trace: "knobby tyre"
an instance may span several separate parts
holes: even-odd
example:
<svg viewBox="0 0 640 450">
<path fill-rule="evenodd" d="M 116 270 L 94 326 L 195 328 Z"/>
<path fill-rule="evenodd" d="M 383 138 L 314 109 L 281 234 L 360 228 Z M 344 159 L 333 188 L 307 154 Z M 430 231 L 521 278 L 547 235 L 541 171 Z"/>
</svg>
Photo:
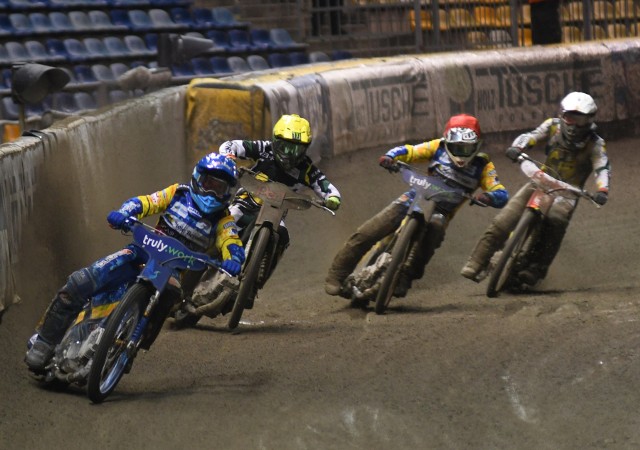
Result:
<svg viewBox="0 0 640 450">
<path fill-rule="evenodd" d="M 400 269 L 406 258 L 413 238 L 418 228 L 419 224 L 417 219 L 411 218 L 402 229 L 393 247 L 391 254 L 391 260 L 382 278 L 376 298 L 375 309 L 375 314 L 383 314 L 389 304 L 398 280 Z"/>
<path fill-rule="evenodd" d="M 93 403 L 100 403 L 106 399 L 115 388 L 123 375 L 132 362 L 133 356 L 127 352 L 127 347 L 135 329 L 142 315 L 145 306 L 152 294 L 149 288 L 140 284 L 134 284 L 125 294 L 120 302 L 109 318 L 104 332 L 97 347 L 89 374 L 87 386 L 88 396 Z"/>
<path fill-rule="evenodd" d="M 513 232 L 505 245 L 501 255 L 498 260 L 490 275 L 487 288 L 486 295 L 491 298 L 497 297 L 499 293 L 503 290 L 512 276 L 515 263 L 528 237 L 534 228 L 536 217 L 536 213 L 529 209 L 526 209 L 520 219 Z"/>
<path fill-rule="evenodd" d="M 235 329 L 238 325 L 248 300 L 250 296 L 255 294 L 255 286 L 259 275 L 261 262 L 267 250 L 272 231 L 266 227 L 261 227 L 257 232 L 251 244 L 251 249 L 248 261 L 241 281 L 238 289 L 238 293 L 228 323 L 228 329 Z"/>
</svg>

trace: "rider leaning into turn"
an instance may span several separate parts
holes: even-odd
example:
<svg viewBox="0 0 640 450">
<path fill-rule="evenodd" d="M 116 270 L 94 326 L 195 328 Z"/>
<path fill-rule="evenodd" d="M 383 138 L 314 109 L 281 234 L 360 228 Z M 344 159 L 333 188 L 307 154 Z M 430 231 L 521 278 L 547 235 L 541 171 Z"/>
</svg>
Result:
<svg viewBox="0 0 640 450">
<path fill-rule="evenodd" d="M 451 117 L 445 127 L 443 137 L 428 141 L 414 146 L 407 144 L 393 148 L 380 157 L 379 164 L 386 169 L 392 167 L 395 161 L 412 162 L 428 162 L 428 174 L 441 177 L 453 186 L 462 188 L 466 192 L 470 194 L 480 187 L 483 191 L 475 195 L 478 204 L 500 208 L 505 205 L 508 199 L 508 194 L 504 186 L 499 182 L 495 167 L 486 153 L 480 153 L 481 141 L 481 132 L 478 120 L 471 115 L 462 114 Z M 361 225 L 350 237 L 334 258 L 326 279 L 325 290 L 330 295 L 341 295 L 342 284 L 368 250 L 378 241 L 396 230 L 405 216 L 415 191 L 411 190 L 402 195 L 381 211 Z M 413 280 L 421 278 L 426 265 L 443 240 L 447 225 L 456 212 L 448 213 L 436 213 L 429 225 L 432 231 L 424 235 L 428 237 L 421 243 L 416 243 L 407 264 L 401 273 L 394 294 L 398 297 L 405 296 Z"/>
<path fill-rule="evenodd" d="M 326 207 L 332 210 L 337 210 L 341 202 L 340 192 L 313 163 L 306 153 L 313 138 L 309 122 L 296 114 L 285 114 L 274 124 L 272 141 L 260 140 L 251 141 L 243 140 L 233 140 L 225 142 L 219 147 L 219 153 L 228 157 L 255 161 L 251 170 L 265 176 L 270 180 L 279 182 L 293 188 L 304 186 L 312 188 L 318 197 L 323 199 Z M 232 202 L 230 210 L 240 230 L 251 226 L 260 209 L 260 203 L 245 190 L 240 188 Z M 283 219 L 278 229 L 279 239 L 275 266 L 289 244 L 289 234 Z"/>
<path fill-rule="evenodd" d="M 107 220 L 111 227 L 117 229 L 126 229 L 125 219 L 134 216 L 139 219 L 150 215 L 161 213 L 156 228 L 180 241 L 192 250 L 209 254 L 222 259 L 222 269 L 233 275 L 238 275 L 245 258 L 244 250 L 233 219 L 228 210 L 231 189 L 237 182 L 236 164 L 233 160 L 218 154 L 210 154 L 201 159 L 194 168 L 190 185 L 174 184 L 153 194 L 134 197 L 124 202 L 120 208 L 109 213 Z M 33 371 L 41 371 L 53 355 L 56 344 L 60 342 L 67 328 L 82 309 L 88 299 L 97 295 L 107 295 L 114 290 L 120 290 L 121 296 L 129 283 L 138 275 L 140 265 L 146 261 L 146 253 L 131 244 L 119 251 L 98 260 L 91 265 L 72 273 L 50 304 L 37 328 L 35 339 L 25 358 L 26 365 Z"/>
<path fill-rule="evenodd" d="M 594 120 L 597 107 L 591 95 L 580 92 L 571 92 L 561 102 L 561 117 L 548 119 L 532 131 L 518 136 L 506 153 L 509 158 L 516 162 L 521 152 L 525 151 L 539 143 L 546 142 L 545 149 L 546 158 L 543 170 L 553 176 L 574 186 L 582 188 L 590 175 L 594 172 L 597 191 L 593 200 L 601 205 L 605 204 L 608 198 L 610 167 L 604 140 L 596 134 Z M 501 248 L 518 221 L 534 188 L 531 183 L 526 183 L 513 197 L 502 211 L 497 214 L 475 247 L 461 273 L 465 277 L 477 282 L 481 280 L 484 271 L 494 253 Z M 534 249 L 529 267 L 518 274 L 519 279 L 524 283 L 532 286 L 545 277 L 549 267 L 558 252 L 567 228 L 577 204 L 577 199 L 571 199 L 558 197 L 551 208 L 542 233 L 544 237 L 543 245 Z"/>
</svg>

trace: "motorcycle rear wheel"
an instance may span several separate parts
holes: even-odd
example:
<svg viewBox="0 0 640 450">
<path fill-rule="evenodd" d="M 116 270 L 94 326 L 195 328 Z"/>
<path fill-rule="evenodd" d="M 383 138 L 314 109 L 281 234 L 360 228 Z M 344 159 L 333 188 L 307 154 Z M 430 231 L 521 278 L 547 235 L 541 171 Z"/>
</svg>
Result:
<svg viewBox="0 0 640 450">
<path fill-rule="evenodd" d="M 416 218 L 411 218 L 406 223 L 398 236 L 391 252 L 391 260 L 382 278 L 376 298 L 375 307 L 375 313 L 379 315 L 384 313 L 388 306 L 393 295 L 399 276 L 400 269 L 407 257 L 412 239 L 418 229 L 419 223 Z"/>
<path fill-rule="evenodd" d="M 130 353 L 128 348 L 132 336 L 142 316 L 143 309 L 152 294 L 149 288 L 141 284 L 135 284 L 127 291 L 118 305 L 109 318 L 104 332 L 96 349 L 88 379 L 87 388 L 88 397 L 94 403 L 101 403 L 111 394 L 124 374 L 128 369 L 133 361 L 134 356 Z"/>
<path fill-rule="evenodd" d="M 236 299 L 228 323 L 228 329 L 235 329 L 239 323 L 250 296 L 255 295 L 256 285 L 260 271 L 260 265 L 268 247 L 271 236 L 271 230 L 266 227 L 261 227 L 257 232 L 251 244 L 251 249 L 248 261 L 241 279 Z"/>
<path fill-rule="evenodd" d="M 505 245 L 501 255 L 491 273 L 489 279 L 486 293 L 487 297 L 494 298 L 498 296 L 504 289 L 512 278 L 515 264 L 528 237 L 534 231 L 537 215 L 530 209 L 526 209 L 523 214 L 510 237 Z"/>
</svg>

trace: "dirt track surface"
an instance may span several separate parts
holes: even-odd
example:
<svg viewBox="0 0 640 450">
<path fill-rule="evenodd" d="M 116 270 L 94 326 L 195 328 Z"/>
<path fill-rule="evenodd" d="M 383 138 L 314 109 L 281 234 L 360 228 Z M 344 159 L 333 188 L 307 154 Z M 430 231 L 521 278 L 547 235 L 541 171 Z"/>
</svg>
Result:
<svg viewBox="0 0 640 450">
<path fill-rule="evenodd" d="M 41 286 L 42 298 L 34 310 L 24 302 L 8 309 L 1 326 L 0 449 L 156 448 L 304 449 L 640 449 L 640 260 L 640 218 L 636 187 L 640 161 L 637 139 L 608 142 L 615 177 L 610 202 L 599 210 L 583 202 L 578 209 L 561 250 L 546 281 L 533 293 L 489 299 L 484 296 L 485 283 L 477 285 L 457 275 L 467 256 L 495 210 L 466 206 L 451 223 L 445 242 L 407 298 L 394 301 L 386 315 L 348 308 L 346 301 L 325 295 L 322 282 L 333 255 L 356 226 L 402 192 L 402 183 L 376 166 L 378 151 L 337 158 L 321 165 L 345 197 L 336 218 L 317 210 L 291 211 L 287 220 L 293 243 L 266 289 L 260 293 L 253 310 L 246 311 L 237 334 L 225 330 L 226 318 L 206 319 L 195 329 L 175 331 L 166 326 L 151 350 L 138 356 L 131 373 L 123 378 L 113 395 L 102 405 L 92 405 L 81 389 L 56 392 L 43 389 L 31 380 L 22 361 L 27 337 L 58 285 Z M 494 156 L 503 183 L 514 192 L 525 179 L 501 153 Z"/>
</svg>

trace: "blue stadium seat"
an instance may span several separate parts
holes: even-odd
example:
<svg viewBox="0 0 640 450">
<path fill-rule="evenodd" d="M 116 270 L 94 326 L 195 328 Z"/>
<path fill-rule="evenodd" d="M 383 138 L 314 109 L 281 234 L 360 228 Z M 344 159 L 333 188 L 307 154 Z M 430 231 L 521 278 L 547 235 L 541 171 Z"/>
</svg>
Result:
<svg viewBox="0 0 640 450">
<path fill-rule="evenodd" d="M 226 7 L 221 6 L 211 8 L 212 16 L 215 23 L 216 27 L 221 28 L 228 29 L 232 29 L 236 28 L 241 29 L 246 29 L 250 26 L 249 22 L 242 22 L 237 20 L 232 12 Z"/>
<path fill-rule="evenodd" d="M 9 15 L 5 13 L 0 13 L 0 36 L 11 36 L 13 33 L 13 28 L 10 20 L 9 19 Z"/>
<path fill-rule="evenodd" d="M 216 23 L 213 17 L 211 9 L 207 8 L 196 7 L 191 9 L 193 19 L 196 25 L 196 29 L 201 29 L 205 30 L 208 29 L 212 29 L 216 27 Z"/>
<path fill-rule="evenodd" d="M 127 29 L 133 29 L 130 18 L 129 19 L 128 11 L 124 9 L 109 9 L 109 15 L 113 24 L 120 27 L 124 27 Z"/>
<path fill-rule="evenodd" d="M 157 52 L 149 49 L 144 40 L 140 36 L 136 35 L 126 35 L 123 39 L 125 46 L 129 49 L 131 54 L 137 57 L 152 56 L 156 54 Z"/>
<path fill-rule="evenodd" d="M 33 12 L 29 14 L 29 19 L 32 25 L 35 34 L 40 34 L 44 35 L 49 34 L 54 32 L 50 19 L 48 15 L 42 12 Z"/>
<path fill-rule="evenodd" d="M 20 117 L 20 111 L 19 107 L 13 100 L 11 96 L 2 96 L 2 119 L 10 121 L 18 121 Z"/>
<path fill-rule="evenodd" d="M 36 0 L 7 0 L 8 5 L 8 9 L 15 11 L 27 11 L 37 9 L 44 9 L 49 6 L 48 2 L 44 1 Z"/>
<path fill-rule="evenodd" d="M 111 56 L 103 41 L 97 38 L 93 37 L 89 37 L 82 40 L 91 57 L 93 60 L 109 58 Z"/>
<path fill-rule="evenodd" d="M 125 44 L 122 39 L 116 36 L 108 36 L 102 39 L 107 49 L 110 56 L 115 58 L 122 57 L 129 57 L 138 56 L 133 54 Z"/>
<path fill-rule="evenodd" d="M 259 55 L 248 55 L 247 58 L 247 62 L 252 71 L 256 71 L 269 69 L 271 68 L 267 60 L 263 56 Z"/>
<path fill-rule="evenodd" d="M 98 103 L 93 94 L 89 92 L 83 91 L 79 91 L 73 93 L 74 100 L 77 107 L 79 113 L 90 111 L 97 109 Z"/>
<path fill-rule="evenodd" d="M 58 11 L 54 11 L 49 13 L 50 21 L 54 32 L 63 34 L 67 33 L 84 31 L 82 30 L 75 30 L 73 25 L 69 18 L 65 13 Z"/>
<path fill-rule="evenodd" d="M 9 56 L 10 61 L 15 62 L 28 62 L 31 58 L 25 46 L 20 42 L 13 41 L 9 41 L 4 44 Z"/>
<path fill-rule="evenodd" d="M 191 79 L 195 77 L 196 75 L 192 66 L 190 62 L 179 64 L 173 64 L 170 68 L 174 79 L 176 79 L 179 81 L 186 82 Z"/>
<path fill-rule="evenodd" d="M 200 76 L 205 75 L 209 75 L 213 74 L 213 70 L 210 59 L 206 57 L 199 57 L 191 59 L 191 63 L 195 74 Z"/>
<path fill-rule="evenodd" d="M 158 35 L 155 33 L 149 33 L 144 35 L 144 40 L 146 44 L 147 48 L 148 48 L 152 51 L 157 52 Z"/>
<path fill-rule="evenodd" d="M 309 54 L 310 62 L 330 62 L 331 58 L 325 52 L 321 51 L 314 51 Z"/>
<path fill-rule="evenodd" d="M 291 59 L 287 53 L 271 53 L 267 55 L 267 60 L 272 68 L 276 68 L 287 67 L 292 65 Z"/>
<path fill-rule="evenodd" d="M 205 37 L 212 40 L 214 42 L 215 46 L 222 50 L 226 52 L 232 51 L 232 47 L 230 42 L 229 37 L 225 31 L 221 30 L 214 30 L 216 29 L 205 32 Z"/>
<path fill-rule="evenodd" d="M 91 23 L 91 26 L 97 31 L 108 31 L 112 32 L 119 31 L 125 31 L 129 29 L 126 26 L 122 25 L 117 25 L 113 24 L 109 15 L 105 11 L 99 10 L 92 10 L 87 13 Z"/>
<path fill-rule="evenodd" d="M 60 63 L 65 61 L 65 58 L 59 55 L 50 55 L 46 47 L 39 41 L 33 40 L 29 40 L 24 42 L 25 47 L 31 57 L 33 61 L 40 63 Z"/>
<path fill-rule="evenodd" d="M 110 67 L 116 78 L 120 77 L 123 74 L 127 72 L 131 68 L 126 64 L 121 62 L 118 62 L 110 64 Z"/>
<path fill-rule="evenodd" d="M 62 41 L 66 51 L 69 56 L 70 61 L 75 62 L 83 62 L 92 59 L 92 55 L 88 51 L 83 42 L 75 38 L 67 38 Z"/>
<path fill-rule="evenodd" d="M 113 72 L 110 67 L 104 64 L 94 64 L 89 67 L 97 81 L 102 82 L 115 82 L 116 78 Z"/>
<path fill-rule="evenodd" d="M 295 65 L 309 64 L 311 62 L 310 59 L 309 55 L 305 52 L 290 52 L 289 55 L 292 64 Z"/>
<path fill-rule="evenodd" d="M 274 47 L 274 49 L 277 49 L 281 51 L 292 50 L 299 50 L 306 49 L 307 44 L 295 42 L 287 30 L 283 28 L 271 28 L 270 31 L 270 37 Z"/>
<path fill-rule="evenodd" d="M 182 26 L 186 29 L 208 29 L 208 27 L 201 27 L 201 25 L 196 23 L 191 14 L 188 8 L 182 7 L 172 7 L 169 11 L 171 17 L 174 22 Z"/>
<path fill-rule="evenodd" d="M 251 68 L 245 59 L 239 56 L 229 56 L 227 59 L 228 64 L 234 73 L 240 73 L 249 72 L 252 70 Z"/>
<path fill-rule="evenodd" d="M 350 51 L 344 50 L 335 50 L 331 53 L 331 57 L 333 61 L 340 60 L 349 59 L 353 58 L 353 56 Z"/>
<path fill-rule="evenodd" d="M 28 15 L 23 13 L 10 13 L 9 18 L 13 31 L 14 36 L 32 36 L 36 34 L 35 30 L 32 24 Z"/>
<path fill-rule="evenodd" d="M 89 65 L 80 64 L 78 65 L 74 65 L 72 70 L 78 83 L 83 84 L 94 84 L 98 81 L 91 69 Z"/>
<path fill-rule="evenodd" d="M 61 112 L 67 114 L 71 114 L 76 113 L 79 109 L 75 100 L 73 93 L 64 91 L 53 93 L 51 101 L 52 103 L 52 110 Z"/>
<path fill-rule="evenodd" d="M 86 32 L 93 30 L 93 25 L 89 17 L 86 12 L 82 11 L 70 11 L 67 15 L 69 19 L 75 30 Z"/>
<path fill-rule="evenodd" d="M 229 29 L 227 33 L 231 47 L 230 46 L 230 51 L 235 52 L 248 52 L 260 49 L 255 48 L 251 42 L 250 35 L 248 31 L 239 29 Z"/>
<path fill-rule="evenodd" d="M 181 25 L 174 22 L 168 12 L 162 9 L 153 8 L 148 11 L 149 17 L 155 31 L 164 32 L 169 32 L 173 31 L 186 29 L 185 25 Z"/>
<path fill-rule="evenodd" d="M 140 32 L 155 31 L 155 26 L 151 19 L 149 15 L 146 11 L 139 9 L 135 9 L 128 11 L 129 20 L 133 31 Z"/>
<path fill-rule="evenodd" d="M 211 64 L 214 74 L 219 75 L 229 74 L 233 73 L 233 69 L 230 66 L 228 62 L 226 57 L 222 56 L 214 56 L 210 58 Z"/>
<path fill-rule="evenodd" d="M 69 60 L 69 56 L 67 52 L 61 39 L 55 38 L 48 38 L 45 42 L 45 46 L 49 54 L 56 57 L 61 57 L 65 60 Z"/>
<path fill-rule="evenodd" d="M 251 41 L 255 50 L 264 51 L 268 51 L 272 49 L 273 45 L 271 41 L 270 36 L 269 30 L 260 28 L 254 28 L 249 31 L 250 35 Z"/>
</svg>

